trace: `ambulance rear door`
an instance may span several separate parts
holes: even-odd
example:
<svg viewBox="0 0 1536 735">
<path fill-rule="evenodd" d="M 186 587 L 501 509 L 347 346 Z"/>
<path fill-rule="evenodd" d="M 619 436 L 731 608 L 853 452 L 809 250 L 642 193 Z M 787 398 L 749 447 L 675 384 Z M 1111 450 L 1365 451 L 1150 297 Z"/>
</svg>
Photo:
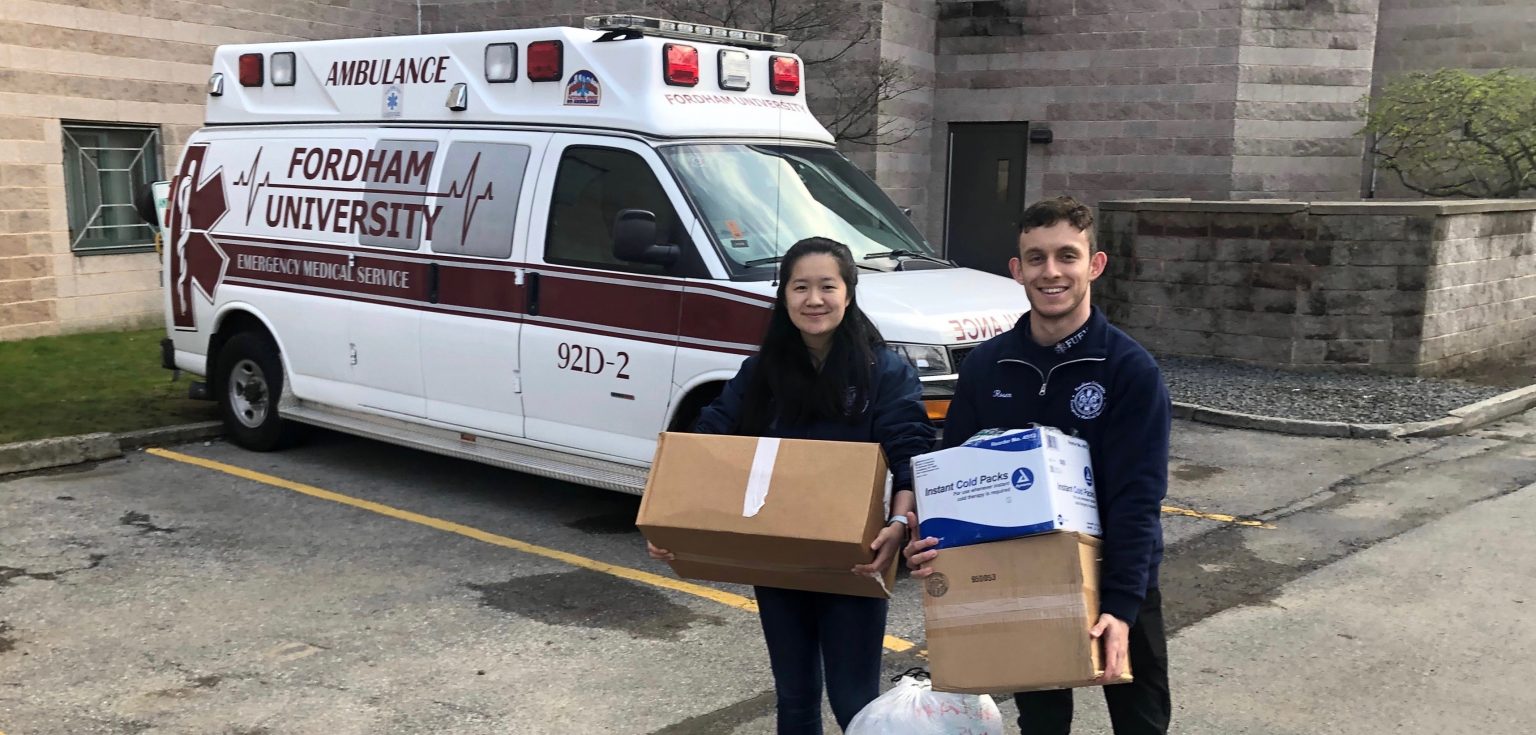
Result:
<svg viewBox="0 0 1536 735">
<path fill-rule="evenodd" d="M 461 129 L 450 133 L 442 152 L 436 202 L 441 205 L 429 249 L 429 305 L 421 320 L 421 356 L 429 419 L 497 436 L 522 437 L 524 433 L 519 356 L 520 319 L 526 308 L 526 269 L 522 267 L 539 170 L 550 133 Z"/>
</svg>

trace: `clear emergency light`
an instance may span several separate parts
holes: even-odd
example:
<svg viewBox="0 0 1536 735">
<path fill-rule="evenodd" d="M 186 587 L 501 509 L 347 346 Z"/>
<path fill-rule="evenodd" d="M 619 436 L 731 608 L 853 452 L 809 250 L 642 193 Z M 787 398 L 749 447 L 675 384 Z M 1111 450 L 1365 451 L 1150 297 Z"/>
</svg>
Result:
<svg viewBox="0 0 1536 735">
<path fill-rule="evenodd" d="M 629 14 L 588 16 L 584 21 L 584 27 L 588 30 L 603 31 L 637 31 L 645 35 L 690 40 L 700 40 L 752 48 L 773 49 L 782 47 L 789 40 L 784 35 L 663 19 Z"/>
<path fill-rule="evenodd" d="M 485 49 L 484 70 L 486 81 L 494 83 L 511 82 L 516 81 L 517 73 L 517 44 L 513 43 L 488 44 Z"/>
<path fill-rule="evenodd" d="M 750 57 L 748 53 L 741 51 L 722 49 L 718 53 L 719 65 L 719 86 L 724 90 L 745 91 L 750 87 Z"/>
<path fill-rule="evenodd" d="M 294 86 L 296 79 L 296 54 L 292 52 L 281 52 L 272 54 L 271 60 L 270 77 L 273 86 Z"/>
</svg>

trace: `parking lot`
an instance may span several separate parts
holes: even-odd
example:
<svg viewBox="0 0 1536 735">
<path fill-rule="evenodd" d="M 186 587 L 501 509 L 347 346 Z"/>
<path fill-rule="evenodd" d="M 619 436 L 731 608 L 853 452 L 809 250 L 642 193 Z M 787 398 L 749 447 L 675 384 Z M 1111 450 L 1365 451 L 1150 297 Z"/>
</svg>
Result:
<svg viewBox="0 0 1536 735">
<path fill-rule="evenodd" d="M 710 733 L 772 733 L 772 685 L 748 587 L 677 581 L 665 565 L 648 560 L 633 522 L 639 500 L 317 430 L 301 447 L 259 455 L 217 441 L 153 450 L 117 461 L 0 481 L 0 731 L 10 735 L 109 733 Z M 1527 416 L 1472 436 L 1410 441 L 1316 440 L 1176 423 L 1165 524 L 1169 550 L 1162 577 L 1172 638 L 1177 732 L 1387 732 L 1392 718 L 1424 710 L 1435 732 L 1520 732 L 1501 727 L 1535 710 L 1523 686 L 1536 646 L 1530 623 L 1532 540 L 1498 546 L 1500 563 L 1442 573 L 1433 566 L 1492 552 L 1435 536 L 1487 540 L 1498 525 L 1536 511 L 1536 418 Z M 1340 632 L 1302 622 L 1353 618 L 1352 605 L 1392 620 L 1390 643 L 1424 653 L 1446 647 L 1434 674 L 1481 685 L 1473 695 L 1431 686 L 1402 714 L 1368 716 L 1371 685 L 1399 700 L 1429 680 L 1370 654 L 1351 662 L 1348 653 L 1383 631 Z M 893 673 L 923 662 L 923 625 L 917 586 L 902 576 L 891 609 L 886 667 Z M 1421 617 L 1488 614 L 1526 620 L 1525 632 L 1465 631 L 1452 642 Z M 1388 578 L 1399 574 L 1492 577 L 1466 595 L 1432 577 L 1401 600 Z M 1337 672 L 1363 662 L 1361 701 L 1337 696 L 1337 681 L 1307 671 Z M 1108 731 L 1096 692 L 1084 692 L 1079 732 Z M 1380 610 L 1382 594 L 1397 604 L 1448 607 L 1422 616 Z M 1461 660 L 1481 648 L 1479 635 L 1498 637 L 1493 659 Z M 1342 709 L 1296 703 L 1313 691 Z"/>
</svg>

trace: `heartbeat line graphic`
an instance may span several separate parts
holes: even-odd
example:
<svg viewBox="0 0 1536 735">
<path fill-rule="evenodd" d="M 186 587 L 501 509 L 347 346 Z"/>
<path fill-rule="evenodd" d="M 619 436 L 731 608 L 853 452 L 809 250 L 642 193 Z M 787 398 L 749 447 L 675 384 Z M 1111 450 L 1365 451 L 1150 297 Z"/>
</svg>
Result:
<svg viewBox="0 0 1536 735">
<path fill-rule="evenodd" d="M 248 192 L 247 208 L 245 223 L 249 225 L 255 204 L 263 188 L 270 184 L 270 172 L 265 175 L 261 182 Z M 234 182 L 234 186 L 251 186 L 259 166 L 260 158 L 265 146 L 259 147 L 250 169 L 240 174 Z"/>
<path fill-rule="evenodd" d="M 473 190 L 475 183 L 480 156 L 478 152 L 472 161 L 468 171 L 462 183 L 464 188 L 460 188 L 460 182 L 454 182 L 449 186 L 448 198 L 461 198 L 468 199 L 461 227 L 461 244 L 467 236 L 467 232 L 471 227 L 476 210 L 482 201 L 494 200 L 493 191 L 493 182 L 488 182 L 483 192 L 472 199 L 469 199 L 469 192 Z"/>
</svg>

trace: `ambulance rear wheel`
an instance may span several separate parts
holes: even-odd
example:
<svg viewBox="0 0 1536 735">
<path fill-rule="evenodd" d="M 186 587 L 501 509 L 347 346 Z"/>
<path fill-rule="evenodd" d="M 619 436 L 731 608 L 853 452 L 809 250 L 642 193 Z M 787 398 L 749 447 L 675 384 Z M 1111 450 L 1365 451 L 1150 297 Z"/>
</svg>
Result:
<svg viewBox="0 0 1536 735">
<path fill-rule="evenodd" d="M 279 413 L 278 402 L 282 392 L 282 368 L 276 347 L 266 335 L 250 332 L 243 332 L 230 338 L 220 350 L 218 398 L 226 434 L 239 446 L 256 451 L 270 451 L 283 445 L 289 433 Z"/>
</svg>

